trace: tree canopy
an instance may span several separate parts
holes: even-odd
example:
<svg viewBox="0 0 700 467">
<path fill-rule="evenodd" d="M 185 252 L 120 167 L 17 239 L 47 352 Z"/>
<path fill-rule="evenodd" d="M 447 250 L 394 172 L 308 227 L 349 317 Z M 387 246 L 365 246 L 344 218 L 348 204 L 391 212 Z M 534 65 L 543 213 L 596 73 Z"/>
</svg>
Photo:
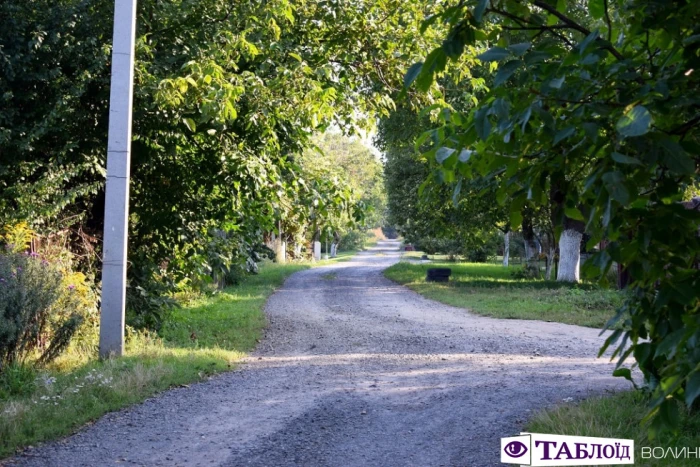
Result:
<svg viewBox="0 0 700 467">
<path fill-rule="evenodd" d="M 608 326 L 617 326 L 604 346 L 614 345 L 620 366 L 615 374 L 630 378 L 630 372 L 621 365 L 633 354 L 654 397 L 650 414 L 654 421 L 650 432 L 676 422 L 677 415 L 672 396 L 692 405 L 700 393 L 700 322 L 697 314 L 700 304 L 700 272 L 698 268 L 700 212 L 681 205 L 686 190 L 697 184 L 700 159 L 700 119 L 698 93 L 700 56 L 699 1 L 619 0 L 591 0 L 587 2 L 491 0 L 477 0 L 443 5 L 423 25 L 448 24 L 450 31 L 441 45 L 412 67 L 406 75 L 406 85 L 441 93 L 436 77 L 453 76 L 458 82 L 466 61 L 488 71 L 485 86 L 474 87 L 468 80 L 460 81 L 464 91 L 475 96 L 469 109 L 456 109 L 446 104 L 432 112 L 439 123 L 422 140 L 430 145 L 425 156 L 440 163 L 447 179 L 457 180 L 499 175 L 503 181 L 499 188 L 499 200 L 509 199 L 512 225 L 520 224 L 523 205 L 553 203 L 555 228 L 558 233 L 577 225 L 591 234 L 590 246 L 605 239 L 609 245 L 586 263 L 588 274 L 601 277 L 616 261 L 631 276 L 630 298 Z"/>
<path fill-rule="evenodd" d="M 287 0 L 233 3 L 222 0 L 178 0 L 167 2 L 143 0 L 138 5 L 134 108 L 130 245 L 132 267 L 158 268 L 165 261 L 181 280 L 209 265 L 202 258 L 212 228 L 234 232 L 242 256 L 278 225 L 280 209 L 285 200 L 296 199 L 297 218 L 307 220 L 322 213 L 319 197 L 328 196 L 321 204 L 346 211 L 348 198 L 323 179 L 305 180 L 293 158 L 312 144 L 310 137 L 334 124 L 349 134 L 369 125 L 369 116 L 390 111 L 408 66 L 418 55 L 425 40 L 418 30 L 423 17 L 423 3 L 392 0 L 354 2 Z M 3 28 L 0 34 L 0 213 L 2 224 L 25 220 L 41 231 L 77 226 L 93 238 L 100 237 L 103 206 L 113 0 L 11 1 L 0 4 Z"/>
</svg>

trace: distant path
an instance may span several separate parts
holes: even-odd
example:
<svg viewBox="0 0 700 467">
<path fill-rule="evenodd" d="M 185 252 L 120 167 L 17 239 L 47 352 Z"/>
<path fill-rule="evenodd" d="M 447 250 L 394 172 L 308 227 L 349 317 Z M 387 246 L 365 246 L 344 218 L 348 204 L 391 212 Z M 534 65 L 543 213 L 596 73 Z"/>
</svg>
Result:
<svg viewBox="0 0 700 467">
<path fill-rule="evenodd" d="M 107 416 L 68 439 L 32 450 L 32 456 L 15 459 L 18 465 L 69 466 L 143 465 L 148 466 L 478 466 L 499 465 L 499 437 L 517 434 L 531 413 L 568 397 L 579 398 L 609 388 L 628 387 L 610 376 L 613 367 L 604 360 L 593 359 L 601 343 L 597 330 L 554 323 L 484 318 L 426 299 L 384 278 L 381 271 L 399 259 L 398 242 L 382 242 L 371 251 L 357 255 L 352 261 L 295 273 L 265 306 L 271 324 L 257 351 L 237 370 L 190 387 L 171 390 L 140 405 Z"/>
</svg>

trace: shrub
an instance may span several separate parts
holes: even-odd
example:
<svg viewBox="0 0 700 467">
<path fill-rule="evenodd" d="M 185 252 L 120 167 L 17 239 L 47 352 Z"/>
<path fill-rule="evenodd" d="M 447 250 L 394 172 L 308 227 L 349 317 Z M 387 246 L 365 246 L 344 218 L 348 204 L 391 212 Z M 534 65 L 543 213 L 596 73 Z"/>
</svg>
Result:
<svg viewBox="0 0 700 467">
<path fill-rule="evenodd" d="M 343 235 L 341 239 L 339 244 L 339 248 L 343 250 L 358 250 L 363 248 L 366 240 L 368 238 L 366 233 L 362 231 L 358 230 L 351 230 Z"/>
<path fill-rule="evenodd" d="M 77 333 L 88 314 L 83 301 L 75 284 L 66 284 L 65 278 L 70 276 L 63 273 L 61 265 L 42 259 L 35 253 L 30 254 L 13 252 L 0 254 L 0 374 L 7 366 L 28 364 L 33 365 L 42 365 L 54 359 L 68 347 L 73 336 Z"/>
<path fill-rule="evenodd" d="M 382 226 L 381 228 L 382 232 L 387 239 L 397 239 L 399 235 L 399 234 L 395 227 L 393 226 Z"/>
<path fill-rule="evenodd" d="M 172 310 L 178 306 L 177 302 L 171 295 L 176 287 L 166 274 L 157 267 L 144 265 L 138 270 L 133 270 L 126 291 L 126 320 L 127 324 L 137 329 L 147 329 L 156 331 L 160 329 Z"/>
<path fill-rule="evenodd" d="M 471 262 L 479 263 L 483 263 L 487 262 L 488 258 L 488 254 L 486 250 L 481 247 L 477 247 L 470 250 L 467 255 L 467 259 Z"/>
<path fill-rule="evenodd" d="M 0 401 L 9 399 L 10 397 L 31 394 L 35 390 L 36 384 L 36 371 L 31 366 L 15 364 L 5 366 L 0 376 Z"/>
</svg>

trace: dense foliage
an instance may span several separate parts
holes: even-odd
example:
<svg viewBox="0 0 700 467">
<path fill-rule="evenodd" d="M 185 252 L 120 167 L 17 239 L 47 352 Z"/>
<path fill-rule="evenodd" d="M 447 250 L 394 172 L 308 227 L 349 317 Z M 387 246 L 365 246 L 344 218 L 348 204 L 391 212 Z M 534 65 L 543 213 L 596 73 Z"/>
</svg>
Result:
<svg viewBox="0 0 700 467">
<path fill-rule="evenodd" d="M 26 250 L 32 232 L 24 225 L 19 225 L 0 234 L 0 333 L 0 374 L 12 367 L 30 365 L 43 365 L 57 358 L 71 343 L 74 337 L 79 335 L 76 344 L 83 347 L 96 344 L 95 322 L 96 312 L 94 296 L 83 275 L 71 272 L 70 265 L 57 258 L 47 258 Z"/>
<path fill-rule="evenodd" d="M 455 194 L 449 185 L 443 184 L 443 174 L 435 169 L 435 164 L 425 158 L 416 147 L 416 143 L 423 132 L 429 129 L 431 124 L 429 120 L 406 108 L 400 108 L 389 116 L 380 120 L 374 143 L 383 151 L 385 159 L 384 175 L 387 194 L 387 223 L 396 227 L 406 240 L 420 250 L 429 254 L 440 253 L 451 255 L 461 255 L 478 259 L 496 255 L 501 247 L 498 237 L 509 230 L 506 210 L 496 202 L 493 183 L 481 180 L 462 184 L 460 192 Z"/>
<path fill-rule="evenodd" d="M 295 236 L 300 243 L 324 229 L 333 231 L 337 220 L 360 222 L 365 216 L 367 203 L 355 198 L 349 187 L 301 166 L 294 157 L 311 145 L 311 135 L 334 124 L 349 134 L 368 124 L 368 116 L 387 112 L 394 106 L 390 96 L 400 90 L 405 69 L 418 55 L 423 39 L 418 30 L 423 14 L 420 1 L 409 4 L 395 0 L 344 2 L 289 0 L 232 3 L 224 0 L 138 1 L 129 257 L 130 305 L 145 311 L 149 322 L 158 323 L 159 296 L 165 290 L 194 287 L 248 270 L 256 249 L 271 234 Z M 103 211 L 112 14 L 113 0 L 9 1 L 0 4 L 3 27 L 0 31 L 0 226 L 25 220 L 42 233 L 67 232 L 72 249 L 90 251 L 90 269 L 98 257 Z"/>
<path fill-rule="evenodd" d="M 700 393 L 700 272 L 698 268 L 700 211 L 680 204 L 689 189 L 697 184 L 700 159 L 699 77 L 700 55 L 700 2 L 693 0 L 671 1 L 639 0 L 544 1 L 480 0 L 454 3 L 439 10 L 424 27 L 443 22 L 451 28 L 444 42 L 406 75 L 406 83 L 427 90 L 441 74 L 460 75 L 460 62 L 447 60 L 459 57 L 487 65 L 494 73 L 487 77 L 487 89 L 476 89 L 465 79 L 461 87 L 476 98 L 471 108 L 460 111 L 448 106 L 435 113 L 440 125 L 425 136 L 431 146 L 425 155 L 440 162 L 446 177 L 454 180 L 501 176 L 498 198 L 509 201 L 512 225 L 520 224 L 524 204 L 552 205 L 554 228 L 558 235 L 568 230 L 588 231 L 591 246 L 603 240 L 608 244 L 585 265 L 589 275 L 603 276 L 615 261 L 628 274 L 631 297 L 608 324 L 622 326 L 611 334 L 604 346 L 615 345 L 620 367 L 615 374 L 629 378 L 630 372 L 621 365 L 632 355 L 644 375 L 646 387 L 653 393 L 651 434 L 678 421 L 675 397 L 692 407 Z"/>
</svg>

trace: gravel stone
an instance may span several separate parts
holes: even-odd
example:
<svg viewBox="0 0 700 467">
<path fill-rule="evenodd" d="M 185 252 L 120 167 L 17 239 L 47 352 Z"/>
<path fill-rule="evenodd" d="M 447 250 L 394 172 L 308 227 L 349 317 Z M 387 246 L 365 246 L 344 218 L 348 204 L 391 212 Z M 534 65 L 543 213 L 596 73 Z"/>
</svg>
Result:
<svg viewBox="0 0 700 467">
<path fill-rule="evenodd" d="M 107 415 L 65 440 L 37 446 L 5 462 L 13 466 L 86 466 L 109 465 L 148 466 L 499 466 L 500 437 L 517 435 L 532 414 L 545 407 L 581 399 L 608 390 L 628 389 L 626 383 L 610 376 L 614 366 L 605 358 L 594 358 L 603 340 L 594 329 L 549 322 L 491 319 L 431 301 L 383 277 L 382 270 L 399 260 L 398 242 L 387 241 L 349 261 L 299 272 L 290 277 L 265 305 L 270 327 L 257 349 L 237 369 L 191 386 L 172 389 L 133 407 Z"/>
</svg>

